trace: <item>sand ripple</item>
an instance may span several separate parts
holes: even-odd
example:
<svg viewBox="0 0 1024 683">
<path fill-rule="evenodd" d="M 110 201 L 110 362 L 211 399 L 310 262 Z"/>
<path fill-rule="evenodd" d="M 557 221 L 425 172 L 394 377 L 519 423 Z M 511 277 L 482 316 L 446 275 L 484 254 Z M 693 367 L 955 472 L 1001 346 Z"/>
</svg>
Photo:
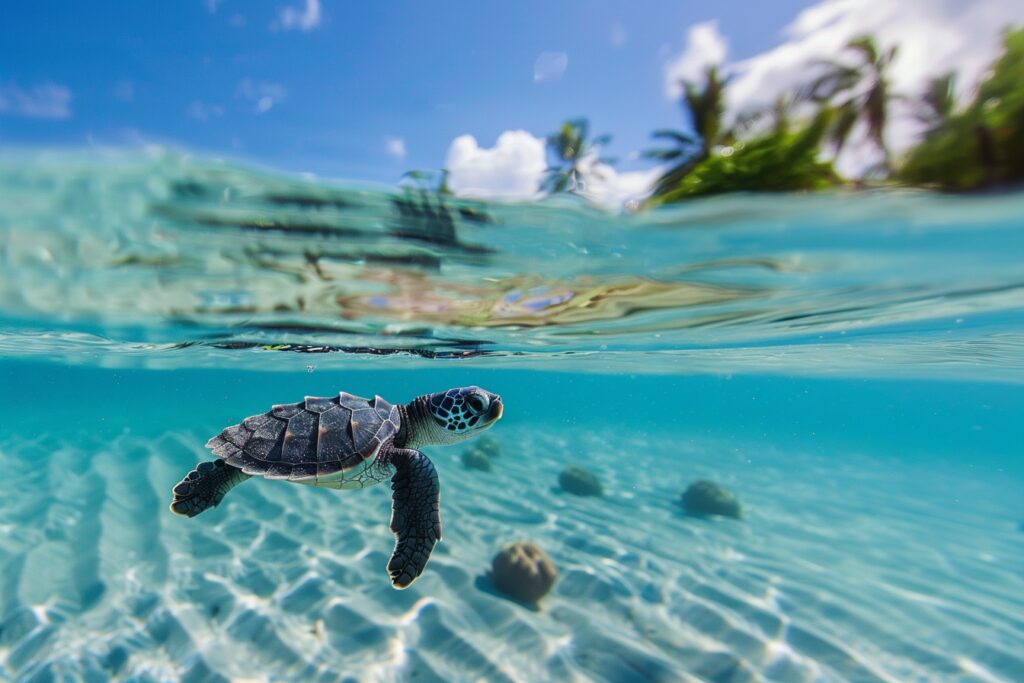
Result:
<svg viewBox="0 0 1024 683">
<path fill-rule="evenodd" d="M 389 489 L 341 493 L 260 481 L 233 491 L 222 507 L 193 521 L 172 516 L 166 509 L 169 488 L 201 457 L 203 435 L 183 431 L 150 438 L 126 434 L 116 439 L 0 436 L 6 498 L 0 509 L 0 679 L 23 681 L 127 679 L 145 681 L 301 680 L 306 681 L 455 680 L 520 681 L 789 681 L 1024 680 L 1024 540 L 1013 516 L 1020 483 L 929 464 L 777 452 L 650 435 L 626 440 L 612 432 L 584 434 L 571 445 L 561 433 L 509 429 L 500 432 L 505 452 L 489 474 L 460 467 L 457 448 L 431 450 L 441 474 L 445 537 L 423 577 L 407 591 L 391 590 L 384 569 L 392 542 L 387 526 Z M 492 555 L 505 541 L 521 538 L 538 543 L 560 567 L 561 579 L 538 611 L 498 597 L 485 576 Z M 738 492 L 749 513 L 745 522 L 693 520 L 682 515 L 676 500 L 689 480 L 711 477 Z M 606 498 L 575 498 L 556 489 L 557 473 L 570 460 L 586 462 L 605 482 Z"/>
</svg>

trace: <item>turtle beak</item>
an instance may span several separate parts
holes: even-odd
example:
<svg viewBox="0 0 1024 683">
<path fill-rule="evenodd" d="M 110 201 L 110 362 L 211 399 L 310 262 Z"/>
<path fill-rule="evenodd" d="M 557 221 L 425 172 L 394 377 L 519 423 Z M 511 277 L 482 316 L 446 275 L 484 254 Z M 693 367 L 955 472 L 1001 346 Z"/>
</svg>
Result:
<svg viewBox="0 0 1024 683">
<path fill-rule="evenodd" d="M 491 403 L 488 413 L 488 416 L 492 422 L 496 421 L 502 417 L 503 413 L 503 404 L 500 397 L 496 397 Z"/>
</svg>

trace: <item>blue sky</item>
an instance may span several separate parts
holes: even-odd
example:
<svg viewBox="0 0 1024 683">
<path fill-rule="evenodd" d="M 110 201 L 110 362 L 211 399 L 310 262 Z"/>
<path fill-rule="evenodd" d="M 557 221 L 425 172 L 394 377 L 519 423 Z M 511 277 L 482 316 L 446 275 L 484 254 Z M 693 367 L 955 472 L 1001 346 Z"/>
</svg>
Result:
<svg viewBox="0 0 1024 683">
<path fill-rule="evenodd" d="M 657 173 L 629 155 L 648 147 L 653 129 L 688 125 L 670 88 L 682 77 L 698 81 L 707 63 L 717 63 L 728 77 L 727 117 L 768 103 L 806 82 L 816 61 L 849 58 L 842 48 L 851 39 L 869 33 L 885 48 L 900 47 L 889 74 L 894 91 L 904 97 L 893 104 L 886 136 L 891 150 L 905 150 L 921 132 L 910 104 L 933 76 L 956 70 L 961 95 L 966 97 L 999 52 L 1004 28 L 1024 25 L 1024 4 L 1017 0 L 720 0 L 716 2 L 559 2 L 550 0 L 351 3 L 340 0 L 192 0 L 99 2 L 6 2 L 0 22 L 0 146 L 134 146 L 151 143 L 253 162 L 283 170 L 392 184 L 407 170 L 449 167 L 455 192 L 513 199 L 534 196 L 545 167 L 543 137 L 567 118 L 590 117 L 593 133 L 613 133 L 613 142 L 604 153 L 621 159 L 618 170 L 599 167 L 589 190 L 596 200 L 615 205 L 646 192 Z M 877 151 L 857 131 L 837 162 L 845 174 L 870 166 Z"/>
<path fill-rule="evenodd" d="M 782 30 L 809 2 L 800 0 L 693 2 L 433 2 L 356 3 L 320 0 L 319 16 L 305 15 L 307 0 L 176 0 L 172 2 L 58 2 L 6 3 L 0 29 L 0 145 L 129 145 L 152 142 L 249 160 L 287 170 L 392 183 L 408 168 L 441 168 L 452 139 L 467 132 L 489 147 L 503 130 L 524 129 L 540 137 L 567 117 L 589 116 L 594 130 L 616 135 L 609 152 L 622 158 L 647 145 L 650 130 L 684 125 L 679 106 L 665 95 L 664 66 L 684 49 L 687 28 L 713 18 L 728 41 L 730 59 L 742 59 L 768 50 L 783 41 Z M 568 61 L 564 74 L 536 83 L 535 66 L 541 53 L 564 53 Z"/>
</svg>

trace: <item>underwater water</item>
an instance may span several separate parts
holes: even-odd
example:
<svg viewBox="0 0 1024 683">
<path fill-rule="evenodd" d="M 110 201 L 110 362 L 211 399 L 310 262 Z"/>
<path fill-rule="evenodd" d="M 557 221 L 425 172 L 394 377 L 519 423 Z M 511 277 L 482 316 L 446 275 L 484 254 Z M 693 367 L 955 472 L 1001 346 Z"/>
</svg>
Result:
<svg viewBox="0 0 1024 683">
<path fill-rule="evenodd" d="M 732 196 L 651 212 L 610 214 L 567 199 L 500 205 L 293 177 L 170 152 L 25 153 L 0 157 L 0 520 L 0 679 L 15 681 L 1024 681 L 1024 195 L 942 196 L 910 191 L 802 196 Z M 444 535 L 419 581 L 399 592 L 388 581 L 390 486 L 346 492 L 255 480 L 230 492 L 220 506 L 190 520 L 170 513 L 171 488 L 208 453 L 203 444 L 223 428 L 281 403 L 346 392 L 403 403 L 423 393 L 474 384 L 503 395 L 489 472 L 463 464 L 471 443 L 425 448 L 439 472 Z M 557 568 L 558 580 L 536 606 L 503 596 L 488 573 L 495 553 L 516 539 L 536 544 Z M 696 480 L 713 480 L 739 497 L 743 518 L 688 516 L 680 496 Z M 558 475 L 568 466 L 583 466 L 600 480 L 604 495 L 583 497 L 562 490 Z"/>
</svg>

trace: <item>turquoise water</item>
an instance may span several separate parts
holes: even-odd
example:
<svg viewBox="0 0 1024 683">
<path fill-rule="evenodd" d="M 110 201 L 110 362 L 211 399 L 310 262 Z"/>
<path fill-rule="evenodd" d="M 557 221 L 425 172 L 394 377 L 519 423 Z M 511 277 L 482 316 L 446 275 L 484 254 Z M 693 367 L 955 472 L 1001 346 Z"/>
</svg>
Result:
<svg viewBox="0 0 1024 683">
<path fill-rule="evenodd" d="M 0 680 L 187 680 L 1014 681 L 1024 679 L 1024 259 L 1024 196 L 953 197 L 906 191 L 815 196 L 727 197 L 650 213 L 610 214 L 567 200 L 497 205 L 284 175 L 160 150 L 134 153 L 25 153 L 0 157 L 0 460 L 6 477 L 0 512 Z M 191 520 L 169 513 L 170 489 L 207 453 L 203 443 L 222 428 L 279 403 L 344 391 L 403 403 L 420 394 L 471 383 L 502 394 L 507 412 L 491 433 L 502 450 L 488 473 L 463 466 L 464 445 L 425 448 L 439 471 L 445 532 L 422 577 L 404 592 L 391 589 L 384 567 L 391 551 L 388 486 L 339 492 L 256 480 L 231 492 L 219 507 Z M 503 597 L 487 577 L 493 555 L 509 540 L 530 540 L 548 555 L 560 574 L 551 592 L 532 608 Z M 740 497 L 744 519 L 687 517 L 679 495 L 698 478 L 716 481 Z M 603 498 L 576 497 L 560 489 L 557 475 L 568 465 L 583 465 L 602 480 Z"/>
</svg>

